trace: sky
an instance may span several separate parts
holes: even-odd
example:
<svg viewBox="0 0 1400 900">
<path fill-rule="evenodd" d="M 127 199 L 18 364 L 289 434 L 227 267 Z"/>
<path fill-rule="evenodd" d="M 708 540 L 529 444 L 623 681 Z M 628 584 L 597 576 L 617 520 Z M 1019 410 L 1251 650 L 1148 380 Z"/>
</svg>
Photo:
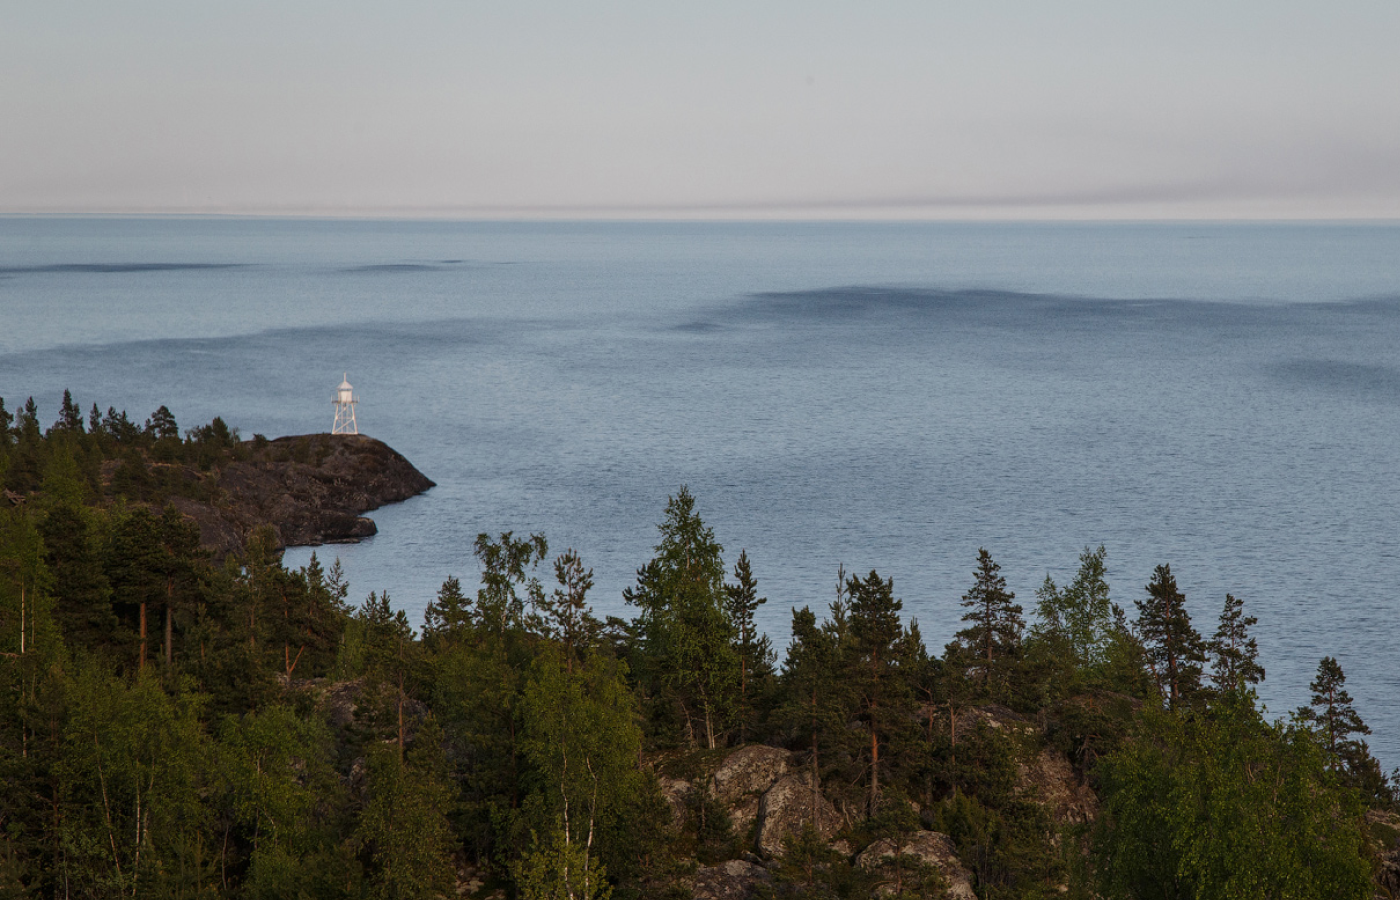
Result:
<svg viewBox="0 0 1400 900">
<path fill-rule="evenodd" d="M 295 0 L 194 3 L 182 0 L 6 0 L 0 36 L 0 213 L 204 213 L 498 218 L 1149 219 L 1400 218 L 1400 4 L 1394 0 L 1101 2 L 744 0 L 539 2 Z"/>
</svg>

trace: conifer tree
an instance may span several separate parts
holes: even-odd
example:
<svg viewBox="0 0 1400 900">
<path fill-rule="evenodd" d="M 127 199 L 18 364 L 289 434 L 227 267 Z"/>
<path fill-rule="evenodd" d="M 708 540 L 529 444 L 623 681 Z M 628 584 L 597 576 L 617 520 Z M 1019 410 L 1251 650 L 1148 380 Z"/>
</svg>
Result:
<svg viewBox="0 0 1400 900">
<path fill-rule="evenodd" d="M 83 430 L 83 421 L 81 411 L 77 404 L 73 401 L 70 391 L 65 388 L 59 417 L 50 430 L 50 434 L 57 433 L 66 433 L 81 434 Z"/>
<path fill-rule="evenodd" d="M 574 664 L 595 643 L 603 625 L 592 613 L 586 595 L 593 585 L 593 570 L 585 568 L 579 555 L 571 548 L 555 559 L 554 568 L 557 586 L 541 603 L 544 633 L 563 644 L 567 666 L 571 672 Z"/>
<path fill-rule="evenodd" d="M 149 657 L 150 614 L 152 607 L 159 606 L 165 593 L 165 549 L 162 543 L 160 520 L 144 508 L 135 508 L 114 522 L 107 554 L 106 573 L 112 588 L 114 606 L 123 617 L 128 628 L 135 632 L 137 643 L 136 663 L 138 669 L 144 669 Z"/>
<path fill-rule="evenodd" d="M 121 444 L 132 444 L 138 441 L 142 434 L 141 429 L 129 418 L 125 409 L 119 413 L 113 407 L 109 406 L 102 423 L 102 430 Z"/>
<path fill-rule="evenodd" d="M 1242 602 L 1227 593 L 1218 628 L 1209 646 L 1213 657 L 1212 670 L 1212 681 L 1215 688 L 1221 692 L 1259 683 L 1265 678 L 1265 670 L 1258 662 L 1258 648 L 1256 639 L 1249 634 L 1249 628 L 1257 624 L 1257 618 L 1243 615 Z"/>
<path fill-rule="evenodd" d="M 745 731 L 755 698 L 751 683 L 772 673 L 773 653 L 770 639 L 756 630 L 755 614 L 758 607 L 766 603 L 768 599 L 757 596 L 757 584 L 745 549 L 741 553 L 734 569 L 734 582 L 725 586 L 727 612 L 734 631 L 734 648 L 740 660 L 740 740 L 744 739 Z"/>
<path fill-rule="evenodd" d="M 5 407 L 3 397 L 0 397 L 0 450 L 7 449 L 11 442 L 11 431 L 14 420 L 14 415 L 7 411 Z"/>
<path fill-rule="evenodd" d="M 39 526 L 44 541 L 45 563 L 54 577 L 55 616 L 72 648 L 92 651 L 111 648 L 118 621 L 112 609 L 111 590 L 103 565 L 100 535 L 93 522 L 101 519 L 73 503 L 58 503 L 50 507 Z"/>
<path fill-rule="evenodd" d="M 1000 575 L 1000 568 L 985 549 L 980 549 L 974 585 L 962 598 L 962 605 L 967 611 L 961 619 L 969 625 L 955 635 L 965 653 L 967 668 L 978 673 L 984 691 L 992 692 L 994 677 L 1004 681 L 1005 662 L 1019 652 L 1024 625 L 1021 607 L 1014 603 L 1015 594 L 1006 590 L 1005 578 Z"/>
<path fill-rule="evenodd" d="M 146 433 L 155 440 L 178 439 L 179 431 L 175 418 L 171 412 L 165 405 L 161 405 L 146 422 L 145 429 Z"/>
<path fill-rule="evenodd" d="M 1307 725 L 1317 734 L 1334 770 L 1344 769 L 1350 762 L 1362 760 L 1370 755 L 1363 741 L 1352 739 L 1352 735 L 1366 735 L 1372 733 L 1353 706 L 1353 700 L 1345 689 L 1346 676 L 1335 657 L 1324 657 L 1320 662 L 1317 675 L 1310 685 L 1312 693 L 1310 705 L 1299 709 L 1295 717 Z"/>
<path fill-rule="evenodd" d="M 173 505 L 166 505 L 160 518 L 159 529 L 162 554 L 160 560 L 160 574 L 163 578 L 164 635 L 163 648 L 166 664 L 172 664 L 174 656 L 173 637 L 176 612 L 188 610 L 196 600 L 199 590 L 199 563 L 204 555 L 200 543 L 198 526 L 178 512 Z"/>
<path fill-rule="evenodd" d="M 460 581 L 456 576 L 449 576 L 443 583 L 434 599 L 429 601 L 424 613 L 423 637 L 426 643 L 435 646 L 463 640 L 470 634 L 472 626 L 470 602 L 463 594 Z"/>
<path fill-rule="evenodd" d="M 636 625 L 642 642 L 644 677 L 669 701 L 677 704 L 692 743 L 696 726 L 700 727 L 707 747 L 713 750 L 731 718 L 738 693 L 740 662 L 733 648 L 733 627 L 725 611 L 723 548 L 695 511 L 695 499 L 683 485 L 676 496 L 669 498 L 655 557 L 637 572 L 637 585 L 624 591 L 625 601 L 640 608 Z"/>
<path fill-rule="evenodd" d="M 1156 566 L 1151 582 L 1147 585 L 1148 599 L 1135 601 L 1139 614 L 1136 626 L 1159 690 L 1173 710 L 1191 701 L 1200 692 L 1202 668 L 1206 655 L 1206 643 L 1191 623 L 1184 596 L 1177 587 L 1169 565 Z"/>
<path fill-rule="evenodd" d="M 811 825 L 817 828 L 820 803 L 820 779 L 822 754 L 833 752 L 835 739 L 827 736 L 839 734 L 848 719 L 849 683 L 841 674 L 839 642 L 833 629 L 818 626 L 814 613 L 807 607 L 792 610 L 792 636 L 783 665 L 781 685 L 783 699 L 775 714 L 776 721 L 790 733 L 808 744 L 812 794 Z"/>
<path fill-rule="evenodd" d="M 882 742 L 887 744 L 892 734 L 899 730 L 907 715 L 908 686 L 901 680 L 898 666 L 905 634 L 899 617 L 903 602 L 894 597 L 892 579 L 882 580 L 873 569 L 864 580 L 853 576 L 849 582 L 852 665 L 849 671 L 853 686 L 859 693 L 862 719 L 867 730 L 869 741 L 869 814 L 874 815 L 879 809 Z"/>
<path fill-rule="evenodd" d="M 27 400 L 17 418 L 17 428 L 21 442 L 37 442 L 41 436 L 39 429 L 37 407 L 31 395 Z"/>
</svg>

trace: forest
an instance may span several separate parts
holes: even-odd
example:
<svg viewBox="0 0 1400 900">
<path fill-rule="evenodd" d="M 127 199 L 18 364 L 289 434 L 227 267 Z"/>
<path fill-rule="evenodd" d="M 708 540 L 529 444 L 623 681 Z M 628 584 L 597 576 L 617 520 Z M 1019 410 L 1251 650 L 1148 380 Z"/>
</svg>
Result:
<svg viewBox="0 0 1400 900">
<path fill-rule="evenodd" d="M 272 527 L 254 528 L 243 552 L 217 557 L 170 501 L 209 488 L 190 473 L 218 469 L 250 446 L 220 419 L 182 432 L 165 406 L 140 423 L 113 409 L 85 413 L 66 392 L 57 420 L 45 427 L 32 398 L 12 413 L 0 399 L 0 854 L 0 898 L 663 898 L 1360 898 L 1400 896 L 1396 779 L 1374 759 L 1335 658 L 1320 660 L 1309 704 L 1281 718 L 1264 715 L 1254 689 L 1266 676 L 1243 602 L 1227 594 L 1214 623 L 1193 623 L 1169 564 L 1158 565 L 1148 585 L 1109 592 L 1107 550 L 1091 547 L 1019 603 L 987 549 L 969 556 L 960 630 L 946 648 L 928 648 L 889 577 L 834 568 L 831 596 L 792 612 L 791 640 L 781 648 L 755 628 L 763 561 L 727 552 L 685 486 L 658 504 L 657 544 L 623 597 L 633 617 L 599 619 L 591 609 L 592 569 L 573 550 L 555 551 L 542 534 L 480 534 L 474 584 L 449 576 L 417 624 L 384 593 L 355 597 L 337 562 L 284 568 Z"/>
</svg>

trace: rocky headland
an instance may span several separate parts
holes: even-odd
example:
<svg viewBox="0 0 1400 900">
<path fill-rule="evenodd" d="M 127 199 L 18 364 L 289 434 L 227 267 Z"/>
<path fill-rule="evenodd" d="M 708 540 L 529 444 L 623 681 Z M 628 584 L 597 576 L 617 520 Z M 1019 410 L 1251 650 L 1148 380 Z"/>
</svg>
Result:
<svg viewBox="0 0 1400 900">
<path fill-rule="evenodd" d="M 199 525 L 201 541 L 217 558 L 241 551 L 252 529 L 269 524 L 275 531 L 278 548 L 336 543 L 352 543 L 376 533 L 375 523 L 363 513 L 416 496 L 436 485 L 405 458 L 382 441 L 363 435 L 312 434 L 242 442 L 247 453 L 198 477 L 208 480 L 207 500 L 184 496 L 170 497 L 171 504 Z"/>
</svg>

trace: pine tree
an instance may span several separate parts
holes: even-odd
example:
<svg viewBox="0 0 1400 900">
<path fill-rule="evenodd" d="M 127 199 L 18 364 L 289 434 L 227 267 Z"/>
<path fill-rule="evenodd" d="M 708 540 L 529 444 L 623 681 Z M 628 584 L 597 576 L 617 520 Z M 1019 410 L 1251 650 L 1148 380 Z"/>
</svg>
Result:
<svg viewBox="0 0 1400 900">
<path fill-rule="evenodd" d="M 1316 677 L 1310 685 L 1312 696 L 1310 706 L 1302 707 L 1296 712 L 1296 718 L 1311 727 L 1318 736 L 1334 770 L 1342 769 L 1348 763 L 1370 756 L 1362 741 L 1352 739 L 1352 735 L 1366 735 L 1372 732 L 1352 706 L 1353 700 L 1344 688 L 1346 677 L 1337 660 L 1332 657 L 1324 657 L 1320 662 Z"/>
<path fill-rule="evenodd" d="M 3 397 L 0 397 L 0 451 L 8 447 L 11 442 L 11 431 L 14 420 L 14 415 L 7 411 L 5 407 Z"/>
<path fill-rule="evenodd" d="M 869 736 L 869 814 L 874 815 L 879 808 L 882 741 L 885 745 L 907 719 L 908 687 L 900 677 L 899 668 L 904 632 L 899 616 L 903 602 L 894 597 L 892 579 L 883 581 L 873 569 L 864 580 L 853 576 L 849 582 L 851 650 L 853 657 L 849 671 L 853 687 L 859 692 L 862 718 Z"/>
<path fill-rule="evenodd" d="M 162 512 L 159 525 L 162 553 L 160 573 L 164 581 L 164 634 L 163 649 L 166 665 L 173 663 L 174 654 L 173 639 L 176 612 L 188 612 L 197 601 L 199 590 L 199 564 L 204 555 L 201 547 L 198 526 L 178 512 L 173 505 L 167 505 Z"/>
<path fill-rule="evenodd" d="M 441 586 L 435 598 L 428 603 L 424 613 L 423 637 L 426 643 L 436 646 L 464 640 L 472 631 L 470 602 L 462 592 L 460 580 L 454 576 L 449 576 Z"/>
<path fill-rule="evenodd" d="M 568 668 L 572 671 L 574 663 L 581 659 L 597 640 L 603 624 L 592 614 L 586 595 L 593 585 L 593 570 L 585 568 L 579 555 L 571 548 L 555 559 L 554 570 L 558 586 L 541 603 L 544 633 L 562 643 Z"/>
<path fill-rule="evenodd" d="M 37 406 L 31 395 L 27 400 L 17 418 L 17 428 L 21 442 L 36 442 L 41 438 L 38 420 Z"/>
<path fill-rule="evenodd" d="M 1206 643 L 1192 625 L 1186 608 L 1184 595 L 1179 591 L 1169 565 L 1156 566 L 1151 582 L 1147 585 L 1148 599 L 1136 601 L 1138 611 L 1137 630 L 1146 651 L 1147 659 L 1159 690 L 1173 710 L 1189 702 L 1200 692 L 1202 667 L 1206 657 Z"/>
<path fill-rule="evenodd" d="M 821 797 L 820 780 L 822 754 L 833 752 L 837 738 L 849 719 L 849 681 L 841 676 L 839 641 L 833 629 L 818 626 L 813 612 L 807 607 L 792 610 L 792 639 L 788 646 L 781 679 L 782 701 L 774 716 L 788 733 L 809 745 L 812 796 L 811 825 L 817 827 Z"/>
<path fill-rule="evenodd" d="M 1015 594 L 1006 590 L 1005 578 L 1000 575 L 1000 568 L 985 549 L 979 549 L 979 558 L 973 587 L 962 597 L 962 606 L 968 610 L 961 619 L 970 625 L 957 633 L 956 638 L 966 654 L 967 668 L 979 673 L 984 692 L 992 692 L 994 680 L 1005 681 L 1005 664 L 1019 652 L 1024 624 L 1021 607 L 1014 603 Z"/>
<path fill-rule="evenodd" d="M 144 669 L 149 655 L 150 608 L 160 604 L 165 594 L 166 582 L 164 574 L 166 553 L 162 541 L 160 520 L 144 508 L 135 508 L 114 522 L 107 555 L 106 574 L 113 591 L 113 605 L 130 629 L 135 632 L 138 645 L 136 659 L 138 669 Z"/>
<path fill-rule="evenodd" d="M 91 651 L 110 648 L 118 622 L 111 605 L 111 589 L 104 571 L 99 537 L 93 523 L 95 515 L 73 504 L 60 503 L 51 506 L 39 526 L 44 543 L 46 565 L 54 577 L 55 614 L 70 648 Z"/>
<path fill-rule="evenodd" d="M 1257 623 L 1257 618 L 1243 615 L 1242 602 L 1227 593 L 1217 630 L 1209 646 L 1213 656 L 1212 681 L 1216 689 L 1222 692 L 1260 683 L 1265 677 L 1264 669 L 1258 662 L 1258 648 L 1256 639 L 1249 635 L 1248 629 Z"/>
<path fill-rule="evenodd" d="M 146 422 L 145 429 L 146 433 L 156 440 L 179 439 L 179 430 L 175 418 L 169 409 L 162 404 Z"/>
<path fill-rule="evenodd" d="M 735 583 L 725 585 L 727 613 L 734 631 L 734 649 L 740 660 L 740 741 L 745 739 L 745 731 L 755 698 L 752 684 L 756 679 L 772 674 L 773 654 L 770 638 L 757 632 L 755 614 L 758 607 L 766 603 L 768 599 L 757 596 L 757 584 L 745 549 L 741 553 L 734 569 Z"/>
<path fill-rule="evenodd" d="M 694 498 L 683 485 L 676 496 L 669 498 L 655 557 L 637 572 L 637 585 L 624 591 L 624 601 L 640 608 L 636 626 L 642 642 L 641 677 L 663 697 L 678 707 L 690 740 L 694 742 L 696 725 L 702 730 L 707 748 L 715 748 L 732 715 L 739 688 L 740 661 L 733 648 L 733 627 L 725 611 L 723 548 L 695 511 Z"/>
<path fill-rule="evenodd" d="M 60 416 L 49 431 L 50 434 L 63 433 L 81 434 L 83 430 L 83 421 L 81 411 L 77 404 L 73 401 L 70 391 L 65 389 L 61 406 Z"/>
</svg>

